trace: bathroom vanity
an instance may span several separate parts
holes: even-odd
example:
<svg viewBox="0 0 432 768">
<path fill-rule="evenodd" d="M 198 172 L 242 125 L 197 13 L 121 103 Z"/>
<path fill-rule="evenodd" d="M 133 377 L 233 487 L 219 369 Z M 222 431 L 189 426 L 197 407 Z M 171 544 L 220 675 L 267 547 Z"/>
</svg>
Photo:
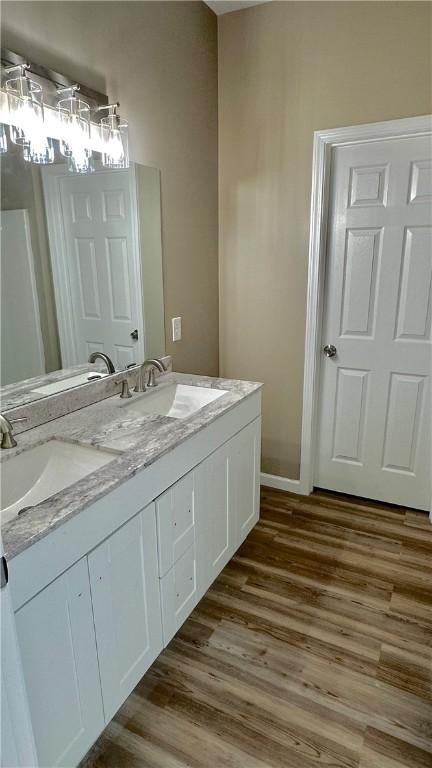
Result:
<svg viewBox="0 0 432 768">
<path fill-rule="evenodd" d="M 18 447 L 1 452 L 2 467 L 8 479 L 9 521 L 1 528 L 9 572 L 9 585 L 39 766 L 76 766 L 252 529 L 259 517 L 261 395 L 260 384 L 168 373 L 161 377 L 156 389 L 123 400 L 116 394 L 17 435 Z M 13 498 L 19 497 L 34 505 L 19 514 Z M 38 501 L 34 488 L 46 482 L 45 500 Z"/>
</svg>

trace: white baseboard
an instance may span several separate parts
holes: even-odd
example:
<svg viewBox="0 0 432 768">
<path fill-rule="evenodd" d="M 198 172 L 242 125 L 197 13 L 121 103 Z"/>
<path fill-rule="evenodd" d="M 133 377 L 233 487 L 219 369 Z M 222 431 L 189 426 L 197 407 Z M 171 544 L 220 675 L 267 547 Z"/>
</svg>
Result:
<svg viewBox="0 0 432 768">
<path fill-rule="evenodd" d="M 299 494 L 304 494 L 304 491 L 302 490 L 300 480 L 294 480 L 287 478 L 266 473 L 261 473 L 261 485 L 267 486 L 273 488 Z"/>
</svg>

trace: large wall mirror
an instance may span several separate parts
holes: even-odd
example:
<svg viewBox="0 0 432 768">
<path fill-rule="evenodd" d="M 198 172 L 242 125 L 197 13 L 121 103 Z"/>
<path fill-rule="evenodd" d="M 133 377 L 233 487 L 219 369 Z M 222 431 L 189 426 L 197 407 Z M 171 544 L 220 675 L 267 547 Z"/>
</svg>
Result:
<svg viewBox="0 0 432 768">
<path fill-rule="evenodd" d="M 145 358 L 162 356 L 165 350 L 160 197 L 160 175 L 158 169 L 131 163 L 128 169 L 106 169 L 95 159 L 94 172 L 83 174 L 69 172 L 63 160 L 46 166 L 26 162 L 19 147 L 10 143 L 8 152 L 1 157 L 1 386 L 3 396 L 21 388 L 27 392 L 26 401 L 59 391 L 59 381 L 65 382 L 64 388 L 86 382 L 94 368 L 86 363 L 93 352 L 103 352 L 109 356 L 117 371 L 142 362 Z M 107 369 L 102 365 L 99 373 L 106 373 Z"/>
</svg>

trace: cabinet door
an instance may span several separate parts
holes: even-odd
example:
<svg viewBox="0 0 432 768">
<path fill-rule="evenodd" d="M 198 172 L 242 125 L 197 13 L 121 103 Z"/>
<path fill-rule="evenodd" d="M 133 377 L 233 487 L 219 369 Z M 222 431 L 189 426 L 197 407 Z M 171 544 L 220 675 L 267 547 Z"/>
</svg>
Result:
<svg viewBox="0 0 432 768">
<path fill-rule="evenodd" d="M 54 767 L 76 766 L 104 728 L 104 722 L 87 563 L 85 557 L 48 586 L 16 612 L 16 625 L 39 765 Z"/>
<path fill-rule="evenodd" d="M 102 686 L 105 720 L 109 721 L 162 649 L 162 636 L 158 573 L 155 507 L 151 505 L 131 519 L 88 555 L 97 644 Z"/>
<path fill-rule="evenodd" d="M 15 622 L 15 617 L 13 612 L 9 585 L 2 580 L 0 591 L 0 622 L 1 632 L 0 655 L 1 684 L 0 731 L 0 763 L 2 768 L 12 768 L 12 766 L 37 766 L 37 760 L 23 671 L 18 644 Z M 0 540 L 0 555 L 2 555 L 2 545 Z"/>
<path fill-rule="evenodd" d="M 197 556 L 204 558 L 203 571 L 205 575 L 204 590 L 210 585 L 230 559 L 235 549 L 236 533 L 236 522 L 234 512 L 233 488 L 231 482 L 230 464 L 232 459 L 232 440 L 210 455 L 195 471 L 195 504 L 197 524 L 197 544 L 200 549 Z"/>
<path fill-rule="evenodd" d="M 242 430 L 233 440 L 233 453 L 230 467 L 231 475 L 231 483 L 233 487 L 233 495 L 235 499 L 236 536 L 236 548 L 240 545 L 257 522 L 259 518 L 260 492 L 260 464 L 261 442 L 261 419 L 257 419 Z"/>
</svg>

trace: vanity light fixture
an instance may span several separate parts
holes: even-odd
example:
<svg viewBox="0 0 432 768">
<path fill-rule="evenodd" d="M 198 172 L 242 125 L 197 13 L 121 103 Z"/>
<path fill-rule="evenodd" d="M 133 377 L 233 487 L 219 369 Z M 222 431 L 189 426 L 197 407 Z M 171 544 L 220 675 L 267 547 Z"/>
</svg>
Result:
<svg viewBox="0 0 432 768">
<path fill-rule="evenodd" d="M 94 170 L 92 164 L 92 151 L 90 143 L 90 105 L 76 96 L 81 87 L 76 84 L 70 87 L 57 89 L 57 94 L 64 97 L 57 102 L 57 107 L 62 128 L 62 137 L 60 141 L 60 151 L 67 160 L 68 169 L 72 172 L 79 173 L 86 173 Z"/>
<path fill-rule="evenodd" d="M 19 64 L 19 65 L 6 68 L 6 73 L 10 74 L 18 69 L 18 76 L 6 81 L 5 86 L 7 95 L 9 112 L 11 116 L 10 133 L 11 141 L 16 144 L 22 146 L 24 159 L 38 164 L 48 164 L 54 162 L 54 148 L 52 139 L 46 135 L 44 124 L 44 112 L 42 87 L 27 75 L 28 64 Z"/>
<path fill-rule="evenodd" d="M 108 110 L 108 115 L 101 118 L 100 124 L 102 144 L 102 162 L 105 167 L 115 169 L 129 168 L 128 135 L 128 123 L 121 118 L 118 112 L 120 104 L 117 102 L 113 104 L 98 107 L 96 111 Z"/>
<path fill-rule="evenodd" d="M 0 89 L 0 154 L 8 152 L 7 125 L 11 142 L 21 147 L 24 160 L 38 164 L 54 163 L 56 146 L 67 161 L 68 170 L 82 174 L 94 171 L 93 160 L 95 153 L 101 154 L 103 166 L 110 169 L 124 169 L 129 168 L 128 123 L 119 116 L 119 103 L 108 104 L 107 96 L 84 86 L 77 85 L 66 76 L 28 60 L 19 54 L 1 48 L 1 66 L 8 79 Z M 103 118 L 96 114 L 102 110 L 107 111 Z"/>
</svg>

